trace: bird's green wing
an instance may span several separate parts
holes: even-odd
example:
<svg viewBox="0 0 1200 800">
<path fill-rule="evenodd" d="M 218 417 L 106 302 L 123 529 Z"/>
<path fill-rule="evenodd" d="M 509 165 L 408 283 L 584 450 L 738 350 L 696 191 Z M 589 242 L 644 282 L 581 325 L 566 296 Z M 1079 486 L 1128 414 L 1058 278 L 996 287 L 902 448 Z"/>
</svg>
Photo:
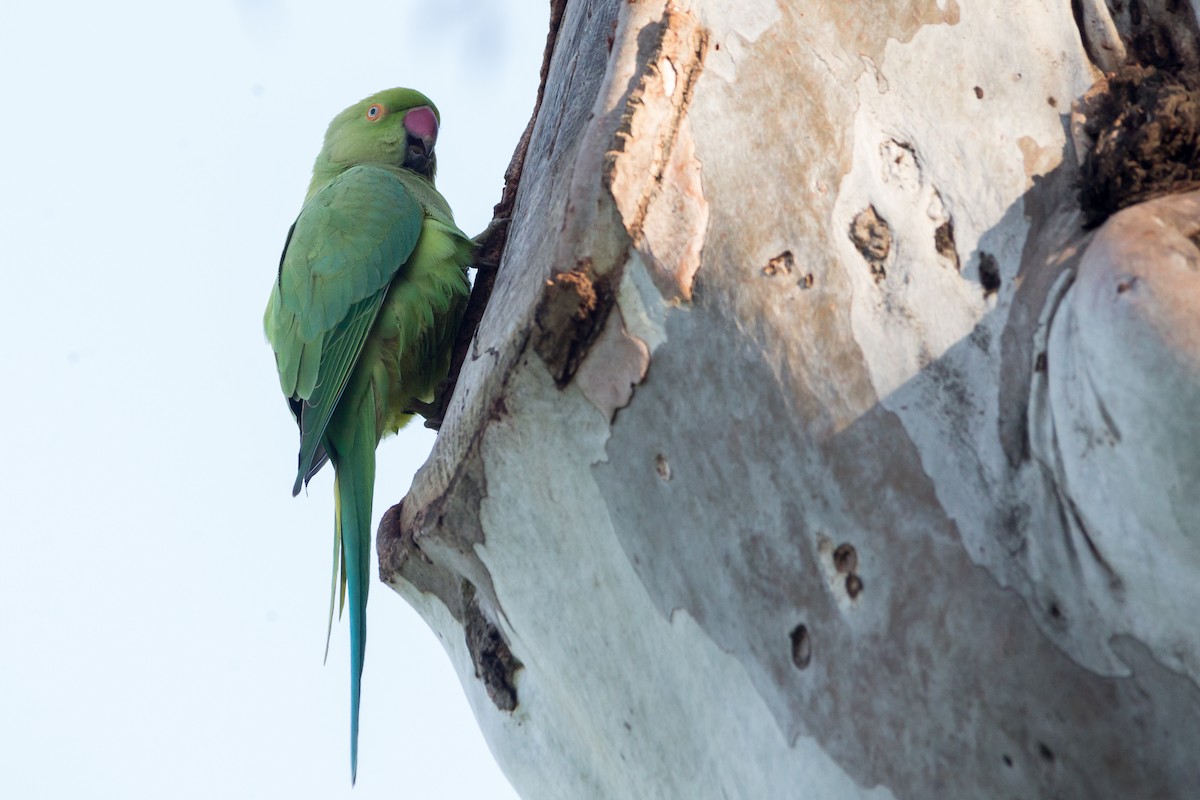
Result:
<svg viewBox="0 0 1200 800">
<path fill-rule="evenodd" d="M 327 428 L 392 281 L 416 246 L 424 216 L 422 207 L 392 169 L 358 165 L 336 177 L 307 201 L 289 235 L 264 320 L 268 340 L 275 351 L 281 386 L 298 420 L 301 441 L 294 495 L 326 458 L 324 439 Z"/>
</svg>

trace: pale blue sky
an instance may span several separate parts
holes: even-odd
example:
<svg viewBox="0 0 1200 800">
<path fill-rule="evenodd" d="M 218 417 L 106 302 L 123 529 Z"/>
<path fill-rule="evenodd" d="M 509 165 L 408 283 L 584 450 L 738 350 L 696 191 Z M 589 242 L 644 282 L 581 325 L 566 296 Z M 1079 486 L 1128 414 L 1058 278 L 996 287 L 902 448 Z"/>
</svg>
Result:
<svg viewBox="0 0 1200 800">
<path fill-rule="evenodd" d="M 322 666 L 332 524 L 331 474 L 325 469 L 304 497 L 290 497 L 297 441 L 261 330 L 261 315 L 287 228 L 297 212 L 326 122 L 346 105 L 382 88 L 406 84 L 428 93 L 440 107 L 439 185 L 468 234 L 484 229 L 502 187 L 502 174 L 533 105 L 548 12 L 545 0 L 467 0 L 316 3 L 246 0 L 208 3 L 9 3 L 0 15 L 0 148 L 7 163 L 0 193 L 0 342 L 4 458 L 0 468 L 0 531 L 7 554 L 0 562 L 0 798 L 514 798 L 476 728 L 449 661 L 432 633 L 398 596 L 377 582 L 372 588 L 358 787 L 349 788 L 347 626 L 335 626 L 328 666 Z M 416 427 L 381 445 L 375 515 L 401 497 L 432 444 L 432 435 Z"/>
</svg>

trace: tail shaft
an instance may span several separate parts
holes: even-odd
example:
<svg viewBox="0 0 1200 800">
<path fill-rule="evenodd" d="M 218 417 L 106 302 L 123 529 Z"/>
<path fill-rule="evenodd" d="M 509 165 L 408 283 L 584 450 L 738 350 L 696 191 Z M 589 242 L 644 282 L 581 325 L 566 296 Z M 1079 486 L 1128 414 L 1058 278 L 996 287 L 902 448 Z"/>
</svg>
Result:
<svg viewBox="0 0 1200 800">
<path fill-rule="evenodd" d="M 347 438 L 338 449 L 334 461 L 336 474 L 335 487 L 337 507 L 336 521 L 337 537 L 340 542 L 345 596 L 349 604 L 351 651 L 351 754 L 352 782 L 356 779 L 361 684 L 366 642 L 366 606 L 369 585 L 372 505 L 375 465 L 374 415 L 370 414 Z"/>
</svg>

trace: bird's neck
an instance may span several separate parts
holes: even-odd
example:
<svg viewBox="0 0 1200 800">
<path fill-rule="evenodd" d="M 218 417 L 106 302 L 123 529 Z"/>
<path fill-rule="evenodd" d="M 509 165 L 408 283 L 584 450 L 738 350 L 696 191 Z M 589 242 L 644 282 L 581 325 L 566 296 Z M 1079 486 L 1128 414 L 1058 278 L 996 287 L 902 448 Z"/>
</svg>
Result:
<svg viewBox="0 0 1200 800">
<path fill-rule="evenodd" d="M 312 177 L 304 200 L 305 204 L 324 186 L 352 165 L 333 163 L 323 151 L 317 158 L 314 164 Z"/>
<path fill-rule="evenodd" d="M 306 203 L 322 188 L 339 175 L 354 166 L 358 166 L 360 164 L 335 162 L 323 152 L 316 159 L 313 168 L 312 178 L 308 187 L 304 201 Z M 434 185 L 434 176 L 436 168 L 436 162 L 431 158 L 427 173 L 408 171 L 428 181 L 430 186 Z M 405 169 L 393 165 L 385 164 L 379 164 L 396 169 Z"/>
</svg>

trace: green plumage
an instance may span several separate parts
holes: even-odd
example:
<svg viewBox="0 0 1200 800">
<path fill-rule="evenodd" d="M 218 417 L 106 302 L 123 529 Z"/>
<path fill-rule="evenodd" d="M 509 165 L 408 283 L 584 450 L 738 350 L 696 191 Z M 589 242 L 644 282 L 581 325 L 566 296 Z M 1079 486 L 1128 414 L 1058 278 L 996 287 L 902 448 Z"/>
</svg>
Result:
<svg viewBox="0 0 1200 800">
<path fill-rule="evenodd" d="M 293 494 L 329 459 L 334 464 L 336 493 L 333 595 L 349 599 L 351 635 L 351 779 L 356 775 L 358 721 L 371 539 L 371 519 L 376 447 L 380 439 L 406 425 L 415 401 L 428 401 L 448 370 L 451 350 L 469 292 L 466 270 L 475 246 L 455 225 L 449 207 L 434 186 L 437 110 L 428 99 L 413 90 L 393 89 L 373 96 L 343 111 L 329 126 L 303 208 L 288 237 L 263 322 L 274 352 L 281 385 L 300 430 L 300 452 Z"/>
</svg>

